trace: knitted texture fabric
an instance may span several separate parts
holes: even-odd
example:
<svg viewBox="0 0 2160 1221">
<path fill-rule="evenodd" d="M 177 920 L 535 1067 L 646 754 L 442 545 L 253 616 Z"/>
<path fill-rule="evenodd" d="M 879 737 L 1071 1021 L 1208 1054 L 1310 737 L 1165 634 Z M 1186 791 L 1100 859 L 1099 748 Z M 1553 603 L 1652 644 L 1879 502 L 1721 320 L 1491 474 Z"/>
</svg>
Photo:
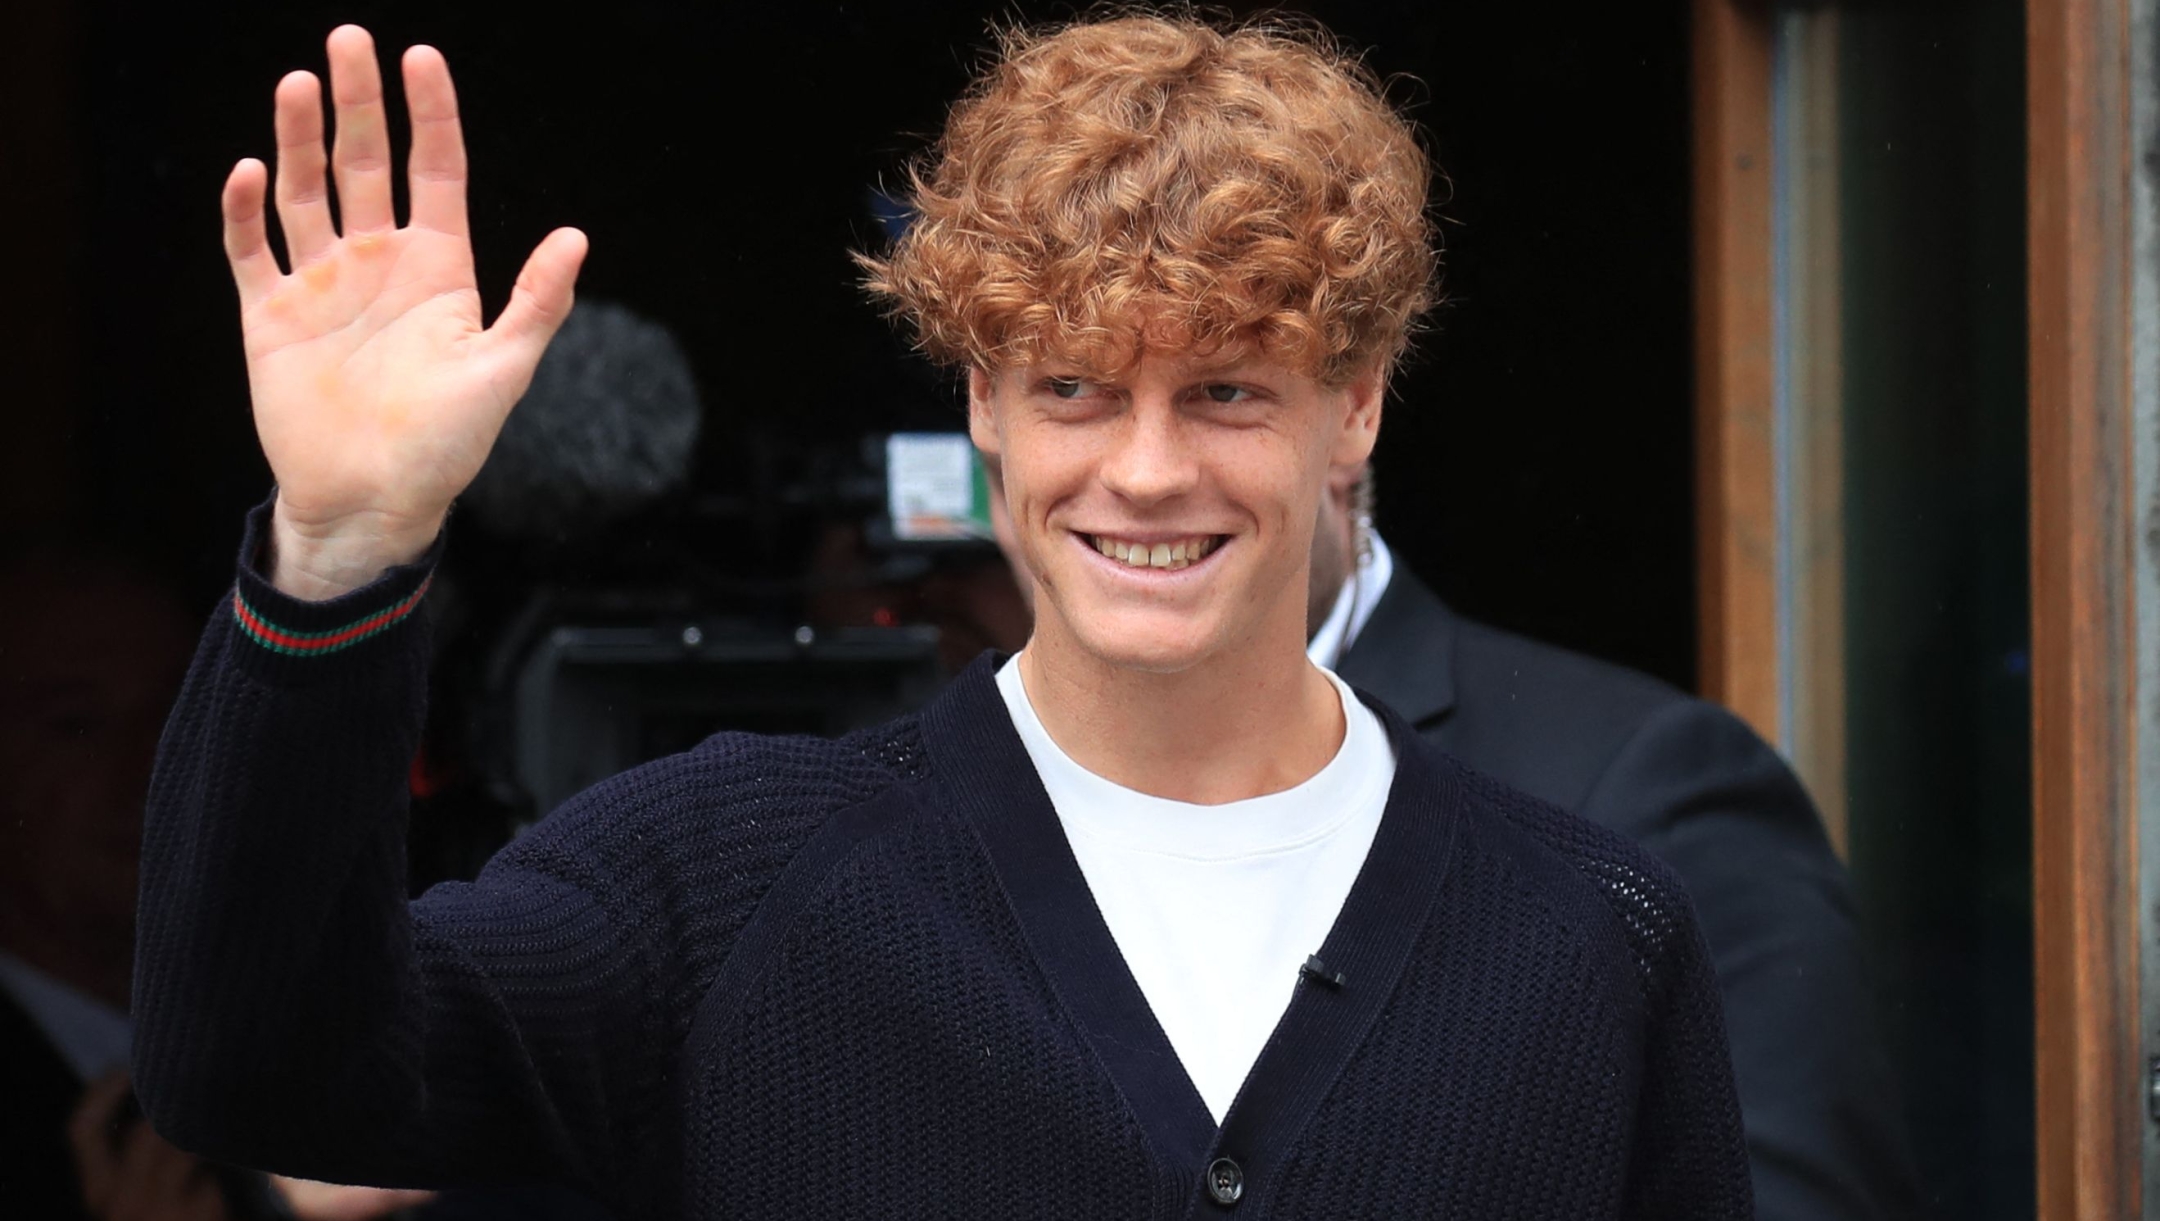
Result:
<svg viewBox="0 0 2160 1221">
<path fill-rule="evenodd" d="M 1478 864 L 1458 871 L 1437 919 L 1424 933 L 1403 993 L 1434 998 L 1428 1004 L 1391 1006 L 1316 1121 L 1309 1143 L 1286 1176 L 1281 1216 L 1332 1216 L 1331 1202 L 1357 1192 L 1373 1199 L 1366 1216 L 1698 1216 L 1704 1200 L 1747 1198 L 1722 1143 L 1740 1122 L 1719 1098 L 1728 1069 L 1717 997 L 1689 979 L 1701 960 L 1686 948 L 1693 935 L 1670 874 L 1606 831 L 1468 772 L 1471 785 L 1505 822 L 1480 826 L 1465 847 Z M 1581 934 L 1599 923 L 1594 912 L 1563 907 L 1522 863 L 1537 857 L 1506 850 L 1514 835 L 1523 834 L 1588 879 L 1621 926 L 1639 971 L 1635 996 L 1618 995 L 1585 948 Z M 1698 1154 L 1636 1158 L 1626 1179 L 1588 1180 L 1577 1173 L 1584 1162 L 1626 1162 L 1631 1144 Z M 1564 1209 L 1524 1212 L 1525 1183 L 1571 1183 L 1579 1190 Z M 1608 1065 L 1614 1089 L 1538 1069 L 1562 1056 Z M 1633 1011 L 1654 1015 L 1662 1031 L 1635 1031 L 1614 1016 Z M 1513 959 L 1502 972 L 1479 960 L 1503 948 Z M 1402 1173 L 1406 1148 L 1425 1156 L 1416 1175 Z"/>
<path fill-rule="evenodd" d="M 1684 895 L 1668 873 L 1626 842 L 1466 771 L 1394 725 L 1399 777 L 1374 855 L 1322 952 L 1343 982 L 1303 985 L 1220 1129 L 1215 1128 L 1124 969 L 993 689 L 990 662 L 979 663 L 921 716 L 837 740 L 723 735 L 583 793 L 504 848 L 476 879 L 404 900 L 405 775 L 424 714 L 426 616 L 414 615 L 329 654 L 271 649 L 228 608 L 209 628 L 162 745 L 147 824 L 137 977 L 136 1087 L 157 1127 L 178 1144 L 221 1159 L 329 1181 L 425 1186 L 537 1180 L 570 1183 L 631 1217 L 1462 1218 L 1740 1218 L 1750 1215 L 1747 1172 L 1714 983 Z M 288 635 L 335 631 L 414 597 L 425 562 L 324 607 L 291 602 L 243 567 L 243 604 Z"/>
</svg>

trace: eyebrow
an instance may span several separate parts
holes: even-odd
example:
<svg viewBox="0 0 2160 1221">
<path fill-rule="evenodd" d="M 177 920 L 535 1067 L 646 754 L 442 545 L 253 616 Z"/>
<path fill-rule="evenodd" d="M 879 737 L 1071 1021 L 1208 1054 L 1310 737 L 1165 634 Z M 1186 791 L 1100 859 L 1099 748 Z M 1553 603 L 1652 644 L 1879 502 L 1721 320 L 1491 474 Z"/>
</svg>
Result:
<svg viewBox="0 0 2160 1221">
<path fill-rule="evenodd" d="M 1174 380 L 1188 384 L 1194 384 L 1238 377 L 1258 377 L 1254 362 L 1248 359 L 1217 364 L 1202 365 L 1176 372 L 1173 376 Z M 1093 377 L 1084 372 L 1076 370 L 1062 370 L 1052 363 L 1046 362 L 1032 368 L 1026 377 L 1048 380 L 1073 381 L 1089 381 L 1107 385 L 1120 385 L 1124 384 L 1105 378 Z"/>
</svg>

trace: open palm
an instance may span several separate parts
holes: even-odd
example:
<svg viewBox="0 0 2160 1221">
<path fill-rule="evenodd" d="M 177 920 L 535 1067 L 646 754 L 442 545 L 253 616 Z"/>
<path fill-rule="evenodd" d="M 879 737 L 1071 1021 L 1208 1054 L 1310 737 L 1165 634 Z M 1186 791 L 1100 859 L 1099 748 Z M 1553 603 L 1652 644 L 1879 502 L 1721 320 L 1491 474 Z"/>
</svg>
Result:
<svg viewBox="0 0 2160 1221">
<path fill-rule="evenodd" d="M 266 168 L 254 158 L 238 163 L 222 195 L 226 247 L 239 292 L 255 424 L 279 488 L 274 523 L 280 583 L 307 597 L 338 593 L 426 549 L 452 500 L 470 484 L 568 308 L 586 240 L 573 228 L 552 232 L 529 257 L 508 307 L 492 327 L 483 326 L 467 220 L 465 150 L 448 65 L 434 48 L 414 47 L 402 59 L 412 127 L 409 222 L 399 227 L 393 215 L 389 140 L 374 40 L 357 26 L 341 26 L 327 40 L 336 122 L 335 150 L 326 155 L 320 83 L 304 70 L 289 74 L 276 88 L 277 175 L 275 203 L 292 270 L 281 269 L 265 232 Z M 332 225 L 326 168 L 334 174 L 341 226 Z"/>
</svg>

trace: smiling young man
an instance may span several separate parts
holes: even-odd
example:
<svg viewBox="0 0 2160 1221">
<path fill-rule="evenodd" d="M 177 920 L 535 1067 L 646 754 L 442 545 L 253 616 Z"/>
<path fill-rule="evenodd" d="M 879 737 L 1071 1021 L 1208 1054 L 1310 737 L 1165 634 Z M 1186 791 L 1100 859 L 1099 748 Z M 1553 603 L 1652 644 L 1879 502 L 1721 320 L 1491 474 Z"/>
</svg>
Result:
<svg viewBox="0 0 2160 1221">
<path fill-rule="evenodd" d="M 509 1178 L 566 1181 L 632 1215 L 778 1217 L 1746 1218 L 1748 1181 L 1715 987 L 1685 896 L 1667 872 L 1624 842 L 1464 769 L 1306 659 L 1307 559 L 1326 475 L 1371 450 L 1388 374 L 1430 292 L 1425 158 L 1368 73 L 1313 34 L 1142 15 L 1008 37 L 915 179 L 915 222 L 892 252 L 864 259 L 870 290 L 911 323 L 929 355 L 969 369 L 972 435 L 997 465 L 1036 599 L 1035 636 L 1012 662 L 985 655 L 921 715 L 836 741 L 727 734 L 582 793 L 499 853 L 475 882 L 403 898 L 406 772 L 424 711 L 424 594 L 446 519 L 568 305 L 584 239 L 563 230 L 536 250 L 502 319 L 482 330 L 466 232 L 463 154 L 446 66 L 425 47 L 404 58 L 414 122 L 411 223 L 395 226 L 373 44 L 350 26 L 329 39 L 339 145 L 325 158 L 317 83 L 298 73 L 278 86 L 279 210 L 294 266 L 280 269 L 263 235 L 264 167 L 237 166 L 223 200 L 258 429 L 279 490 L 251 519 L 231 604 L 213 620 L 165 737 L 145 839 L 136 1081 L 149 1114 L 181 1146 L 318 1180 L 421 1187 Z M 324 164 L 335 167 L 345 232 L 325 209 Z"/>
</svg>

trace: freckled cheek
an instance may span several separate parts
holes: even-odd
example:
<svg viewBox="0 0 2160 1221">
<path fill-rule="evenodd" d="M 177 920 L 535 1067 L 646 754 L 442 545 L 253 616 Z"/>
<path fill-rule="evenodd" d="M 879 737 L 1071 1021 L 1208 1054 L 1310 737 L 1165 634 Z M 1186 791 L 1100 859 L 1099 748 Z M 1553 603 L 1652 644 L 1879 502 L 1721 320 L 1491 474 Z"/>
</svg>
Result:
<svg viewBox="0 0 2160 1221">
<path fill-rule="evenodd" d="M 1312 478 L 1310 470 L 1293 449 L 1268 439 L 1247 445 L 1222 448 L 1207 467 L 1208 478 L 1224 497 L 1247 513 L 1263 533 L 1276 534 L 1296 522 L 1304 496 L 1301 485 Z"/>
<path fill-rule="evenodd" d="M 1006 449 L 1005 462 L 1008 495 L 1014 508 L 1016 521 L 1034 523 L 1039 530 L 1054 511 L 1085 495 L 1096 467 L 1086 446 L 1067 438 L 1035 437 Z"/>
</svg>

